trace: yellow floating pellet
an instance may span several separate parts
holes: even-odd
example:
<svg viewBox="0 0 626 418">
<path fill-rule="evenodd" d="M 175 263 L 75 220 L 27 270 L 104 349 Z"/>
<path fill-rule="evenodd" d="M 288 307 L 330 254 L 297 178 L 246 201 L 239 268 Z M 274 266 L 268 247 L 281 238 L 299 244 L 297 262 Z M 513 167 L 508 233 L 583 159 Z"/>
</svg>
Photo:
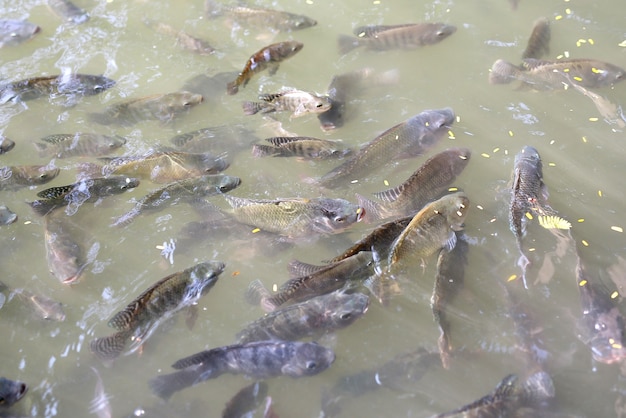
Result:
<svg viewBox="0 0 626 418">
<path fill-rule="evenodd" d="M 383 182 L 385 186 L 389 186 L 389 184 L 388 180 L 384 180 Z"/>
<path fill-rule="evenodd" d="M 596 67 L 592 67 L 592 72 L 598 74 L 600 74 L 604 72 L 603 70 L 595 68 Z"/>
<path fill-rule="evenodd" d="M 272 286 L 272 291 L 276 292 L 278 289 L 278 287 L 276 283 L 275 282 Z"/>
<path fill-rule="evenodd" d="M 588 38 L 588 40 L 586 40 L 590 43 L 588 44 L 594 45 L 594 40 L 592 38 Z"/>
<path fill-rule="evenodd" d="M 458 188 L 456 187 L 451 187 L 447 190 L 450 192 L 454 192 L 458 191 Z"/>
<path fill-rule="evenodd" d="M 528 212 L 526 212 L 525 215 L 529 220 L 532 220 L 533 218 L 532 214 Z"/>
<path fill-rule="evenodd" d="M 564 17 L 561 15 L 557 15 L 555 18 L 555 20 L 560 20 Z"/>
<path fill-rule="evenodd" d="M 483 210 L 483 207 L 480 205 L 476 205 L 476 208 L 480 210 Z"/>
<path fill-rule="evenodd" d="M 583 245 L 587 247 L 588 245 L 589 247 L 589 243 L 585 240 L 582 240 L 581 242 Z"/>
<path fill-rule="evenodd" d="M 25 220 L 24 225 L 28 225 L 32 223 L 31 221 L 26 221 Z"/>
<path fill-rule="evenodd" d="M 576 81 L 582 82 L 580 81 L 584 80 L 580 77 L 576 76 L 572 78 Z"/>
<path fill-rule="evenodd" d="M 576 221 L 579 223 L 580 223 L 584 222 L 584 218 L 581 218 Z"/>
<path fill-rule="evenodd" d="M 622 47 L 626 47 L 626 40 L 623 41 L 618 44 L 618 46 Z"/>
<path fill-rule="evenodd" d="M 485 158 L 490 158 L 490 155 L 486 153 L 482 153 L 481 156 Z"/>
<path fill-rule="evenodd" d="M 564 56 L 567 58 L 569 58 L 569 51 L 564 51 Z"/>
<path fill-rule="evenodd" d="M 619 296 L 619 292 L 617 291 L 615 291 L 610 295 L 611 299 L 614 299 L 618 297 Z"/>
<path fill-rule="evenodd" d="M 492 223 L 496 221 L 496 218 L 492 218 L 492 220 L 491 218 L 489 222 Z"/>
<path fill-rule="evenodd" d="M 623 228 L 618 226 L 611 226 L 611 228 L 610 229 L 617 232 L 623 232 Z"/>
<path fill-rule="evenodd" d="M 311 0 L 306 0 L 306 4 L 308 4 L 312 5 L 313 3 L 313 1 Z"/>
<path fill-rule="evenodd" d="M 513 137 L 514 133 L 510 130 L 509 129 L 508 133 L 510 137 Z"/>
<path fill-rule="evenodd" d="M 230 275 L 233 277 L 235 277 L 241 274 L 240 271 L 235 271 Z"/>
<path fill-rule="evenodd" d="M 603 190 L 598 190 L 598 196 L 601 197 L 603 196 L 602 191 Z"/>
<path fill-rule="evenodd" d="M 261 231 L 261 230 L 260 228 L 256 228 L 252 230 L 252 233 L 257 233 Z"/>
<path fill-rule="evenodd" d="M 562 71 L 565 73 L 569 73 L 570 69 L 568 68 L 566 68 Z"/>
<path fill-rule="evenodd" d="M 584 136 L 583 135 L 582 140 L 584 143 L 587 143 L 587 138 Z"/>
<path fill-rule="evenodd" d="M 613 349 L 621 349 L 622 347 L 622 345 L 618 343 L 612 343 L 611 346 Z"/>
<path fill-rule="evenodd" d="M 495 148 L 494 148 L 492 152 L 495 153 L 497 153 L 500 149 L 501 148 L 497 147 Z"/>
<path fill-rule="evenodd" d="M 512 274 L 512 275 L 508 277 L 507 282 L 510 282 L 516 279 L 517 277 L 517 275 L 516 274 Z"/>
<path fill-rule="evenodd" d="M 556 165 L 557 164 L 553 162 L 549 162 L 548 165 L 551 167 L 555 167 Z"/>
<path fill-rule="evenodd" d="M 460 116 L 456 116 L 456 121 L 458 124 L 461 120 Z"/>
<path fill-rule="evenodd" d="M 552 145 L 556 142 L 554 139 L 550 141 L 549 144 Z"/>
<path fill-rule="evenodd" d="M 590 116 L 589 121 L 594 122 L 596 122 L 600 119 L 596 117 L 591 117 Z"/>
<path fill-rule="evenodd" d="M 533 248 L 529 248 L 528 250 L 529 252 L 533 252 L 537 249 Z"/>
<path fill-rule="evenodd" d="M 576 44 L 577 47 L 580 47 L 581 46 L 581 42 L 579 41 L 577 41 Z"/>
<path fill-rule="evenodd" d="M 452 131 L 448 131 L 448 136 L 449 134 L 448 138 L 451 139 L 455 139 L 455 136 L 453 132 Z"/>
<path fill-rule="evenodd" d="M 582 280 L 578 283 L 580 287 L 581 287 L 587 284 L 587 280 L 583 280 L 585 279 Z"/>
<path fill-rule="evenodd" d="M 571 9 L 567 8 L 565 10 L 566 14 L 570 14 L 572 13 Z"/>
</svg>

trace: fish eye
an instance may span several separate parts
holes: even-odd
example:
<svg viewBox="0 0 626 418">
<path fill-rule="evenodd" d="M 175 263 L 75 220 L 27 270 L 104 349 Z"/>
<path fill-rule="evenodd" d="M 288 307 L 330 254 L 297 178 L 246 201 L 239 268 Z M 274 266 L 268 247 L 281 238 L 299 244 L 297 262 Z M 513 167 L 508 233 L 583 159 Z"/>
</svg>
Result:
<svg viewBox="0 0 626 418">
<path fill-rule="evenodd" d="M 18 36 L 18 34 L 14 32 L 12 32 L 11 34 L 10 32 L 10 37 L 14 38 Z"/>
<path fill-rule="evenodd" d="M 48 174 L 47 173 L 43 173 L 39 175 L 39 179 L 44 180 L 48 178 Z"/>
<path fill-rule="evenodd" d="M 319 108 L 323 107 L 323 103 L 319 102 L 318 102 L 316 106 L 318 108 Z"/>
<path fill-rule="evenodd" d="M 0 405 L 4 404 L 5 402 L 5 401 L 4 397 L 0 397 Z"/>
<path fill-rule="evenodd" d="M 335 222 L 342 223 L 345 221 L 345 217 L 336 217 L 335 220 Z"/>
<path fill-rule="evenodd" d="M 100 91 L 104 90 L 104 87 L 100 85 L 96 85 L 93 87 L 94 91 L 100 92 Z"/>
<path fill-rule="evenodd" d="M 305 366 L 308 370 L 312 370 L 316 368 L 317 366 L 317 364 L 313 361 L 307 361 Z"/>
<path fill-rule="evenodd" d="M 601 322 L 597 322 L 595 325 L 595 329 L 598 331 L 603 331 L 607 329 L 607 327 L 605 323 Z"/>
<path fill-rule="evenodd" d="M 345 313 L 344 312 L 341 316 L 340 314 L 340 319 L 343 320 L 347 320 L 351 318 L 352 316 L 353 315 L 349 312 Z"/>
</svg>

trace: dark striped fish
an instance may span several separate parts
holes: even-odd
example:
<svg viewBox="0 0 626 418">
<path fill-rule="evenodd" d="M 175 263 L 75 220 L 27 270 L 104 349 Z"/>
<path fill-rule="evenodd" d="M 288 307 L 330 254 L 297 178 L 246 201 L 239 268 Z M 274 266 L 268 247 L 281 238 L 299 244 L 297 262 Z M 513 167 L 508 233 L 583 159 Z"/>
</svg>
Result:
<svg viewBox="0 0 626 418">
<path fill-rule="evenodd" d="M 107 337 L 97 338 L 91 341 L 90 346 L 91 351 L 98 357 L 104 360 L 113 360 L 123 352 L 129 340 L 134 341 L 128 353 L 134 352 L 152 333 L 163 320 L 184 308 L 192 305 L 212 288 L 225 267 L 224 263 L 217 261 L 210 261 L 201 263 L 177 273 L 172 274 L 160 280 L 137 297 L 123 310 L 117 313 L 109 320 L 108 325 L 119 332 Z"/>
<path fill-rule="evenodd" d="M 400 158 L 406 158 L 419 156 L 435 145 L 442 136 L 448 132 L 450 126 L 455 120 L 454 112 L 449 108 L 433 110 L 426 110 L 399 124 L 394 126 L 363 146 L 342 164 L 323 176 L 320 180 L 320 184 L 325 187 L 335 187 L 343 182 L 347 182 L 351 180 L 356 180 L 377 170 L 381 167 Z"/>
<path fill-rule="evenodd" d="M 258 157 L 272 156 L 277 157 L 297 157 L 305 159 L 324 159 L 334 157 L 344 157 L 353 151 L 348 148 L 342 147 L 340 141 L 327 140 L 310 137 L 299 137 L 273 137 L 264 139 L 271 145 L 258 144 L 254 144 L 252 151 L 253 156 Z"/>
<path fill-rule="evenodd" d="M 96 75 L 71 73 L 69 74 L 55 75 L 31 78 L 7 84 L 0 87 L 0 105 L 12 100 L 16 102 L 32 100 L 45 97 L 67 96 L 73 98 L 84 96 L 89 96 L 99 94 L 115 85 L 115 81 L 100 75 Z"/>
<path fill-rule="evenodd" d="M 522 59 L 532 58 L 535 59 L 540 59 L 545 55 L 549 54 L 549 46 L 551 35 L 549 19 L 545 18 L 539 18 L 535 22 L 525 50 L 522 54 Z"/>
<path fill-rule="evenodd" d="M 293 341 L 310 336 L 314 337 L 346 327 L 364 315 L 369 305 L 369 299 L 366 295 L 359 293 L 348 294 L 341 291 L 315 297 L 303 302 L 280 308 L 251 323 L 236 335 L 238 343 L 246 343 L 254 341 L 271 340 L 284 340 Z"/>
<path fill-rule="evenodd" d="M 452 148 L 435 155 L 428 160 L 402 184 L 394 188 L 373 194 L 382 202 L 372 201 L 358 194 L 356 195 L 359 203 L 365 209 L 364 222 L 372 222 L 382 220 L 392 217 L 407 216 L 419 211 L 425 204 L 439 197 L 464 169 L 470 160 L 471 154 L 470 150 L 466 148 Z"/>
<path fill-rule="evenodd" d="M 232 95 L 237 93 L 240 86 L 245 87 L 249 81 L 254 75 L 259 73 L 268 68 L 270 76 L 275 74 L 279 67 L 280 62 L 293 56 L 303 48 L 303 44 L 296 41 L 286 41 L 273 44 L 263 48 L 255 53 L 249 58 L 244 67 L 235 80 L 227 84 L 227 94 Z"/>
<path fill-rule="evenodd" d="M 299 117 L 309 113 L 321 113 L 327 111 L 331 106 L 330 99 L 326 96 L 295 89 L 287 89 L 276 93 L 259 95 L 260 102 L 254 102 L 246 101 L 242 103 L 244 114 L 251 115 L 258 113 L 266 113 L 287 111 L 291 113 L 292 118 Z"/>
<path fill-rule="evenodd" d="M 171 138 L 170 142 L 181 151 L 199 153 L 209 152 L 215 155 L 230 154 L 235 154 L 245 149 L 249 149 L 252 143 L 258 140 L 254 132 L 240 124 L 231 124 L 204 128 L 177 135 Z"/>
<path fill-rule="evenodd" d="M 223 16 L 247 29 L 249 28 L 258 29 L 268 29 L 274 31 L 288 31 L 299 30 L 314 26 L 318 23 L 315 20 L 306 16 L 287 12 L 244 5 L 239 3 L 236 5 L 225 5 L 212 0 L 205 0 L 205 12 L 209 18 L 214 18 Z"/>
<path fill-rule="evenodd" d="M 79 156 L 101 156 L 106 155 L 126 144 L 126 139 L 119 136 L 110 136 L 97 134 L 83 133 L 76 133 L 74 134 L 61 134 L 49 135 L 41 139 L 43 142 L 33 144 L 38 152 L 40 157 L 48 157 L 65 158 Z"/>
<path fill-rule="evenodd" d="M 150 381 L 150 387 L 155 394 L 163 399 L 167 399 L 175 392 L 207 380 L 216 378 L 225 373 L 242 374 L 255 379 L 263 379 L 283 375 L 296 378 L 318 374 L 328 368 L 333 362 L 335 358 L 333 351 L 315 343 L 303 342 L 260 341 L 246 344 L 237 344 L 204 351 L 177 361 L 171 366 L 179 371 L 171 374 L 158 376 Z"/>
<path fill-rule="evenodd" d="M 338 40 L 340 53 L 345 54 L 358 47 L 362 46 L 372 50 L 412 49 L 427 45 L 431 45 L 439 42 L 445 39 L 456 31 L 456 26 L 440 23 L 418 23 L 416 24 L 384 25 L 377 25 L 357 27 L 354 31 L 356 37 L 340 35 Z"/>
</svg>

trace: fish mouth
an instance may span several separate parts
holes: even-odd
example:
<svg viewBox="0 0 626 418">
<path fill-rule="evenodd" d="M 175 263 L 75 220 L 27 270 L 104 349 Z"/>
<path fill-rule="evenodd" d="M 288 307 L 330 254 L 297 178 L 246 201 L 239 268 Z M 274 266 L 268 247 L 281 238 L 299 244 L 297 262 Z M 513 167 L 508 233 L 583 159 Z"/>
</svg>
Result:
<svg viewBox="0 0 626 418">
<path fill-rule="evenodd" d="M 364 208 L 360 206 L 359 206 L 356 211 L 356 222 L 359 222 L 363 220 L 365 216 L 366 212 Z"/>
<path fill-rule="evenodd" d="M 592 356 L 594 360 L 606 364 L 612 364 L 620 362 L 626 358 L 626 350 L 623 348 L 615 348 L 607 346 L 605 347 L 592 346 L 591 350 L 592 352 Z"/>
</svg>

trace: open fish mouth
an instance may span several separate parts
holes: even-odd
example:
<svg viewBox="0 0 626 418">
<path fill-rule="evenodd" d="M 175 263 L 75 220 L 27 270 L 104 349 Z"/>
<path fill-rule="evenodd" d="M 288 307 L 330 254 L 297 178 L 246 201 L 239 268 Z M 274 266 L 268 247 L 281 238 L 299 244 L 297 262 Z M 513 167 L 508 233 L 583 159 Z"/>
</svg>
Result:
<svg viewBox="0 0 626 418">
<path fill-rule="evenodd" d="M 607 345 L 602 347 L 594 346 L 591 347 L 592 355 L 594 360 L 606 364 L 612 364 L 620 362 L 626 359 L 626 350 L 622 347 L 614 347 L 610 346 L 607 341 Z"/>
<path fill-rule="evenodd" d="M 360 205 L 356 211 L 356 222 L 359 222 L 363 220 L 365 216 L 366 212 L 364 208 L 362 207 Z"/>
</svg>

